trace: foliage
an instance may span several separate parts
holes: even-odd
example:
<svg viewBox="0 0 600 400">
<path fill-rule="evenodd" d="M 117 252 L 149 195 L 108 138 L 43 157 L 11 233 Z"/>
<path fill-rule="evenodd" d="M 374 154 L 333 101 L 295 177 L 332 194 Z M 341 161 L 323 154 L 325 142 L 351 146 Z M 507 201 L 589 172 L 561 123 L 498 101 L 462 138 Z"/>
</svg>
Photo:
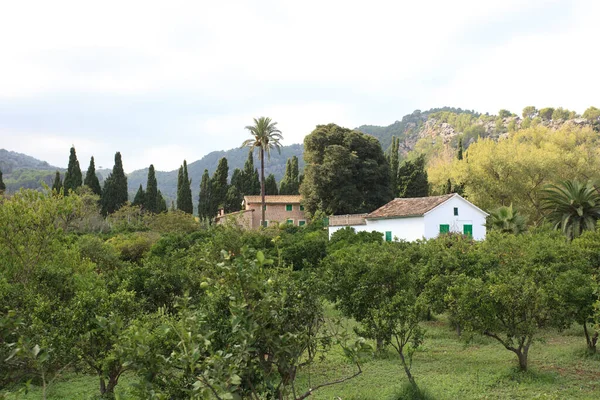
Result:
<svg viewBox="0 0 600 400">
<path fill-rule="evenodd" d="M 210 217 L 213 218 L 217 215 L 219 209 L 223 208 L 225 203 L 228 189 L 228 182 L 227 182 L 229 170 L 228 163 L 226 158 L 220 159 L 217 168 L 211 179 L 210 212 Z"/>
<path fill-rule="evenodd" d="M 304 138 L 305 152 L 304 157 L 307 164 L 305 171 L 305 176 L 300 189 L 308 215 L 314 214 L 317 210 L 321 210 L 327 214 L 336 214 L 369 212 L 379 207 L 389 201 L 392 195 L 389 185 L 389 167 L 379 144 L 375 138 L 334 124 L 320 125 L 309 135 Z"/>
<path fill-rule="evenodd" d="M 178 179 L 177 198 L 177 209 L 189 214 L 193 214 L 193 207 L 191 187 L 191 180 L 188 175 L 187 163 L 185 159 L 181 168 L 180 166 L 180 179 Z"/>
<path fill-rule="evenodd" d="M 241 191 L 242 195 L 260 195 L 260 182 L 258 174 L 257 169 L 254 168 L 253 153 L 252 148 L 248 153 L 248 157 L 244 165 L 241 176 L 241 180 L 243 184 Z"/>
<path fill-rule="evenodd" d="M 198 207 L 198 215 L 201 221 L 207 220 L 211 221 L 214 216 L 211 209 L 212 198 L 212 188 L 211 181 L 209 175 L 208 170 L 205 170 L 201 180 L 200 187 L 200 191 Z"/>
<path fill-rule="evenodd" d="M 6 186 L 3 181 L 2 176 L 2 172 L 0 169 L 0 193 L 3 193 L 5 191 L 6 187 Z"/>
<path fill-rule="evenodd" d="M 145 200 L 143 208 L 146 211 L 152 213 L 157 213 L 159 205 L 158 190 L 158 186 L 155 174 L 155 170 L 152 164 L 149 167 L 145 194 L 144 199 Z"/>
<path fill-rule="evenodd" d="M 90 160 L 90 163 L 83 183 L 91 189 L 93 193 L 99 196 L 101 195 L 102 191 L 99 180 L 96 174 L 95 170 L 95 166 L 94 157 L 92 156 Z"/>
<path fill-rule="evenodd" d="M 137 192 L 131 205 L 136 206 L 142 208 L 142 210 L 145 206 L 146 202 L 145 196 L 145 192 L 143 189 L 141 183 Z"/>
<path fill-rule="evenodd" d="M 538 110 L 533 106 L 525 106 L 522 111 L 522 115 L 523 119 L 529 118 L 530 120 L 534 118 L 538 115 Z"/>
<path fill-rule="evenodd" d="M 127 234 L 119 234 L 109 239 L 107 243 L 114 247 L 119 253 L 120 260 L 134 262 L 140 262 L 145 254 L 149 251 L 153 244 L 157 242 L 159 238 L 158 234 L 154 232 L 134 232 Z"/>
<path fill-rule="evenodd" d="M 284 195 L 295 195 L 299 194 L 299 185 L 300 187 L 299 177 L 298 158 L 295 156 L 287 160 L 285 172 L 284 176 L 280 183 L 279 194 Z"/>
<path fill-rule="evenodd" d="M 594 230 L 597 222 L 600 218 L 600 195 L 595 187 L 590 182 L 583 184 L 577 181 L 564 181 L 556 185 L 550 184 L 543 191 L 543 210 L 547 212 L 546 219 L 557 229 L 561 230 L 567 237 L 570 240 L 581 235 L 584 230 Z"/>
<path fill-rule="evenodd" d="M 75 190 L 82 185 L 82 173 L 80 167 L 79 162 L 76 155 L 75 148 L 71 146 L 69 159 L 68 168 L 65 174 L 65 178 L 63 183 L 65 196 L 69 194 L 70 192 Z"/>
<path fill-rule="evenodd" d="M 113 213 L 125 205 L 128 199 L 127 184 L 127 178 L 124 172 L 120 152 L 115 153 L 115 163 L 111 174 L 105 179 L 101 197 L 101 211 L 104 216 Z"/>
<path fill-rule="evenodd" d="M 422 197 L 428 196 L 429 192 L 429 187 L 427 173 L 425 169 L 425 157 L 422 155 L 411 161 L 408 160 L 403 162 L 398 171 L 398 187 L 397 192 L 399 197 L 405 198 Z"/>
<path fill-rule="evenodd" d="M 60 194 L 62 190 L 63 192 L 63 183 L 61 179 L 60 173 L 61 172 L 57 171 L 56 172 L 55 178 L 52 185 L 52 191 L 58 194 L 59 192 Z"/>
<path fill-rule="evenodd" d="M 514 209 L 512 203 L 508 206 L 502 206 L 490 212 L 488 228 L 505 233 L 519 234 L 524 232 L 526 229 L 526 219 L 520 215 L 518 211 Z"/>
<path fill-rule="evenodd" d="M 395 194 L 398 183 L 399 156 L 399 139 L 392 135 L 392 143 L 390 148 L 389 161 L 388 159 L 390 170 L 390 186 Z"/>
<path fill-rule="evenodd" d="M 273 174 L 271 174 L 266 178 L 265 185 L 265 195 L 279 195 L 277 183 Z"/>
</svg>

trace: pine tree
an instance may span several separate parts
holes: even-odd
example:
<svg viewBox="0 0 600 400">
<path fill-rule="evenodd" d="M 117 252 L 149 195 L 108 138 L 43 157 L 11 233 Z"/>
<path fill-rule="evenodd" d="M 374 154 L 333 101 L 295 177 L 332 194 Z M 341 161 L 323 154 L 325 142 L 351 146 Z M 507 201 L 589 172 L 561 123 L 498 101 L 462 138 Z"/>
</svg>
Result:
<svg viewBox="0 0 600 400">
<path fill-rule="evenodd" d="M 288 159 L 286 163 L 286 169 L 284 175 L 284 177 L 280 183 L 280 188 L 279 193 L 283 195 L 295 195 L 299 194 L 299 184 L 298 158 L 294 156 Z"/>
<path fill-rule="evenodd" d="M 398 175 L 399 197 L 405 198 L 422 197 L 428 196 L 428 177 L 425 168 L 425 160 L 424 155 L 421 155 L 413 161 L 406 161 L 400 166 Z"/>
<path fill-rule="evenodd" d="M 155 213 L 159 212 L 158 209 L 160 200 L 158 196 L 158 190 L 157 183 L 154 166 L 151 164 L 149 167 L 147 180 L 145 200 L 145 208 L 148 212 Z"/>
<path fill-rule="evenodd" d="M 462 139 L 463 138 L 459 139 L 458 150 L 457 154 L 457 158 L 458 160 L 462 160 L 463 158 L 463 146 Z"/>
<path fill-rule="evenodd" d="M 223 208 L 228 189 L 227 176 L 228 178 L 228 164 L 227 159 L 223 156 L 220 160 L 211 180 L 211 201 L 210 208 L 211 218 L 217 215 L 219 208 Z"/>
<path fill-rule="evenodd" d="M 82 174 L 78 160 L 76 155 L 75 148 L 71 146 L 68 167 L 63 184 L 64 190 L 64 194 L 68 195 L 70 191 L 75 191 L 78 187 L 82 186 Z"/>
<path fill-rule="evenodd" d="M 101 199 L 101 204 L 102 214 L 105 216 L 114 212 L 126 204 L 128 200 L 127 181 L 123 168 L 120 151 L 115 154 L 115 163 L 111 174 L 106 178 L 102 192 Z"/>
<path fill-rule="evenodd" d="M 0 169 L 0 194 L 3 193 L 6 189 L 6 187 L 3 181 L 2 172 Z"/>
<path fill-rule="evenodd" d="M 269 174 L 265 181 L 265 195 L 278 195 L 278 189 L 277 184 L 275 178 L 273 174 Z"/>
<path fill-rule="evenodd" d="M 143 208 L 145 207 L 145 192 L 143 189 L 141 183 L 139 187 L 139 188 L 134 198 L 132 205 L 135 206 L 139 206 Z"/>
<path fill-rule="evenodd" d="M 210 209 L 211 201 L 211 183 L 209 174 L 207 169 L 205 169 L 201 180 L 199 198 L 198 209 L 198 213 L 200 220 L 211 220 L 212 218 Z"/>
<path fill-rule="evenodd" d="M 180 195 L 181 195 L 182 199 L 181 207 L 179 209 L 189 214 L 193 214 L 193 205 L 191 187 L 191 181 L 188 175 L 187 163 L 185 159 L 183 165 L 182 188 L 181 193 L 180 193 L 178 189 L 178 199 Z"/>
<path fill-rule="evenodd" d="M 101 195 L 102 190 L 97 176 L 95 170 L 95 165 L 94 158 L 92 155 L 90 162 L 86 175 L 84 182 L 84 184 L 90 188 L 94 194 Z"/>
<path fill-rule="evenodd" d="M 56 171 L 56 173 L 54 181 L 52 187 L 52 191 L 57 193 L 58 194 L 60 193 L 63 188 L 63 184 L 61 179 L 60 172 L 58 171 Z"/>
<path fill-rule="evenodd" d="M 392 188 L 394 196 L 396 195 L 398 184 L 399 155 L 399 139 L 392 135 L 392 141 L 389 158 L 390 170 L 390 187 Z"/>
</svg>

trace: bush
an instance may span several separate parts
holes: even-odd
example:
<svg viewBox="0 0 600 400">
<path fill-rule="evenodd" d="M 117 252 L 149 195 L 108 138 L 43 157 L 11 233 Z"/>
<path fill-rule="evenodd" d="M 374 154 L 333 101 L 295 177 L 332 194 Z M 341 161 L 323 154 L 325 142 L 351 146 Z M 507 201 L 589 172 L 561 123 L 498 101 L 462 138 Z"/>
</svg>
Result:
<svg viewBox="0 0 600 400">
<path fill-rule="evenodd" d="M 108 240 L 107 243 L 114 247 L 120 254 L 120 259 L 126 261 L 135 262 L 139 262 L 143 257 L 159 239 L 160 237 L 157 233 L 151 232 L 137 232 L 132 234 L 120 234 Z"/>
</svg>

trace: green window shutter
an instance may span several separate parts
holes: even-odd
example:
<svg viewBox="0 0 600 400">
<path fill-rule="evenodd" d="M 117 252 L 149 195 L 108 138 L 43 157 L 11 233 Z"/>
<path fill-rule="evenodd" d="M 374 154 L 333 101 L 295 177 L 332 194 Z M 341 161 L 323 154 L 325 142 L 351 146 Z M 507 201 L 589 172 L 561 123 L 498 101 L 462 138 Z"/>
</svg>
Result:
<svg viewBox="0 0 600 400">
<path fill-rule="evenodd" d="M 323 224 L 326 226 L 330 225 L 329 224 L 329 219 L 330 218 L 327 217 L 323 218 Z"/>
<path fill-rule="evenodd" d="M 286 207 L 286 211 L 292 211 L 293 209 L 293 205 L 289 204 L 287 204 Z"/>
<path fill-rule="evenodd" d="M 293 225 L 294 221 L 293 219 L 289 219 L 285 222 L 287 222 L 287 224 L 289 224 Z"/>
<path fill-rule="evenodd" d="M 466 224 L 464 225 L 463 226 L 463 233 L 468 236 L 472 236 L 473 234 L 473 230 L 472 225 L 468 225 Z"/>
<path fill-rule="evenodd" d="M 266 210 L 267 209 L 267 205 L 266 204 L 263 206 L 263 210 Z"/>
<path fill-rule="evenodd" d="M 300 220 L 298 224 L 298 226 L 304 226 L 306 223 L 306 221 L 302 220 Z"/>
<path fill-rule="evenodd" d="M 386 231 L 385 234 L 385 241 L 390 242 L 392 241 L 392 232 L 390 231 Z"/>
<path fill-rule="evenodd" d="M 458 211 L 458 207 L 454 207 L 454 216 L 458 216 L 459 215 Z"/>
<path fill-rule="evenodd" d="M 300 211 L 304 211 L 304 206 L 302 205 L 300 205 Z"/>
<path fill-rule="evenodd" d="M 440 233 L 449 233 L 449 225 L 447 224 L 440 224 Z"/>
<path fill-rule="evenodd" d="M 263 227 L 267 227 L 268 225 L 268 221 L 263 221 Z"/>
</svg>

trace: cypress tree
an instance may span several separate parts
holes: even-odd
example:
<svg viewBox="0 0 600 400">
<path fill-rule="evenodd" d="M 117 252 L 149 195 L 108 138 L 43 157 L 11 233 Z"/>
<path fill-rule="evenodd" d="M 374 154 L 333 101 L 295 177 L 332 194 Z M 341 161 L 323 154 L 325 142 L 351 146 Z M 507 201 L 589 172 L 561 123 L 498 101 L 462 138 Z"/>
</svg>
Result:
<svg viewBox="0 0 600 400">
<path fill-rule="evenodd" d="M 155 213 L 159 212 L 158 209 L 160 200 L 158 196 L 158 190 L 157 183 L 154 166 L 152 164 L 149 166 L 148 173 L 146 190 L 145 201 L 145 209 L 150 212 Z"/>
<path fill-rule="evenodd" d="M 205 169 L 201 180 L 199 198 L 198 209 L 198 213 L 200 220 L 211 220 L 212 218 L 210 209 L 211 199 L 211 186 L 210 177 L 207 169 Z"/>
<path fill-rule="evenodd" d="M 428 196 L 428 177 L 425 168 L 425 159 L 424 155 L 421 155 L 413 161 L 406 161 L 400 166 L 398 175 L 399 197 L 405 198 L 422 197 Z"/>
<path fill-rule="evenodd" d="M 390 187 L 392 188 L 394 196 L 395 196 L 398 189 L 398 180 L 399 158 L 399 139 L 392 135 L 392 141 L 389 159 L 390 169 Z"/>
<path fill-rule="evenodd" d="M 299 194 L 299 187 L 300 183 L 299 181 L 298 158 L 294 156 L 288 159 L 286 163 L 286 167 L 284 177 L 280 183 L 280 187 L 279 194 L 286 195 L 295 195 Z"/>
<path fill-rule="evenodd" d="M 279 194 L 277 184 L 275 178 L 273 174 L 269 174 L 265 181 L 265 195 L 277 195 Z"/>
<path fill-rule="evenodd" d="M 78 187 L 82 186 L 82 174 L 78 160 L 76 155 L 75 148 L 71 146 L 68 167 L 63 184 L 64 188 L 64 194 L 68 195 L 69 191 L 75 191 Z"/>
<path fill-rule="evenodd" d="M 90 162 L 86 175 L 84 182 L 84 184 L 90 188 L 94 194 L 101 195 L 102 190 L 97 176 L 95 170 L 95 165 L 94 158 L 92 155 Z"/>
<path fill-rule="evenodd" d="M 2 175 L 2 171 L 0 169 L 0 193 L 4 192 L 6 188 L 5 184 L 4 184 Z"/>
<path fill-rule="evenodd" d="M 225 213 L 229 213 L 239 211 L 241 210 L 241 208 L 243 197 L 237 187 L 233 185 L 230 185 L 228 190 L 226 196 L 224 207 Z"/>
<path fill-rule="evenodd" d="M 459 139 L 458 150 L 457 154 L 457 158 L 458 160 L 462 160 L 463 158 L 463 148 L 462 139 L 463 138 Z"/>
<path fill-rule="evenodd" d="M 145 193 L 143 189 L 141 184 L 140 184 L 139 188 L 134 198 L 132 205 L 135 206 L 139 206 L 143 208 L 145 207 Z"/>
<path fill-rule="evenodd" d="M 452 186 L 451 181 L 452 180 L 448 179 L 446 184 L 445 186 L 444 193 L 447 194 L 451 194 L 452 192 Z"/>
<path fill-rule="evenodd" d="M 182 210 L 183 204 L 183 166 L 180 166 L 178 172 L 177 191 L 177 195 L 176 199 L 177 207 L 178 210 Z"/>
<path fill-rule="evenodd" d="M 102 214 L 105 216 L 116 211 L 128 202 L 127 179 L 123 169 L 120 151 L 115 154 L 115 163 L 111 174 L 106 178 L 102 192 L 101 199 L 101 204 Z"/>
<path fill-rule="evenodd" d="M 172 199 L 171 203 L 171 207 L 170 211 L 172 212 L 176 211 L 175 203 Z"/>
<path fill-rule="evenodd" d="M 220 160 L 211 180 L 211 202 L 210 206 L 211 214 L 211 218 L 217 215 L 219 208 L 223 207 L 224 205 L 228 189 L 227 176 L 228 178 L 228 164 L 227 159 L 223 156 Z"/>
<path fill-rule="evenodd" d="M 157 201 L 156 212 L 159 213 L 167 212 L 168 210 L 165 198 L 163 196 L 160 190 L 158 190 L 157 195 Z"/>
<path fill-rule="evenodd" d="M 52 191 L 57 193 L 58 194 L 60 193 L 63 187 L 63 184 L 60 176 L 60 172 L 58 171 L 56 171 L 56 173 L 54 181 L 52 187 Z"/>
<path fill-rule="evenodd" d="M 259 177 L 258 170 L 254 168 L 253 157 L 252 151 L 249 151 L 247 160 L 246 160 L 242 174 L 244 184 L 242 190 L 242 195 L 256 195 L 260 194 L 260 182 Z"/>
<path fill-rule="evenodd" d="M 238 191 L 242 194 L 243 194 L 244 186 L 244 179 L 242 170 L 238 168 L 234 169 L 234 170 L 232 174 L 231 182 L 231 186 L 235 186 Z"/>
<path fill-rule="evenodd" d="M 188 175 L 187 163 L 185 159 L 183 165 L 182 189 L 181 193 L 182 199 L 182 207 L 179 209 L 189 214 L 193 214 L 193 204 L 191 188 L 191 180 Z M 178 190 L 178 197 L 180 194 Z"/>
</svg>

